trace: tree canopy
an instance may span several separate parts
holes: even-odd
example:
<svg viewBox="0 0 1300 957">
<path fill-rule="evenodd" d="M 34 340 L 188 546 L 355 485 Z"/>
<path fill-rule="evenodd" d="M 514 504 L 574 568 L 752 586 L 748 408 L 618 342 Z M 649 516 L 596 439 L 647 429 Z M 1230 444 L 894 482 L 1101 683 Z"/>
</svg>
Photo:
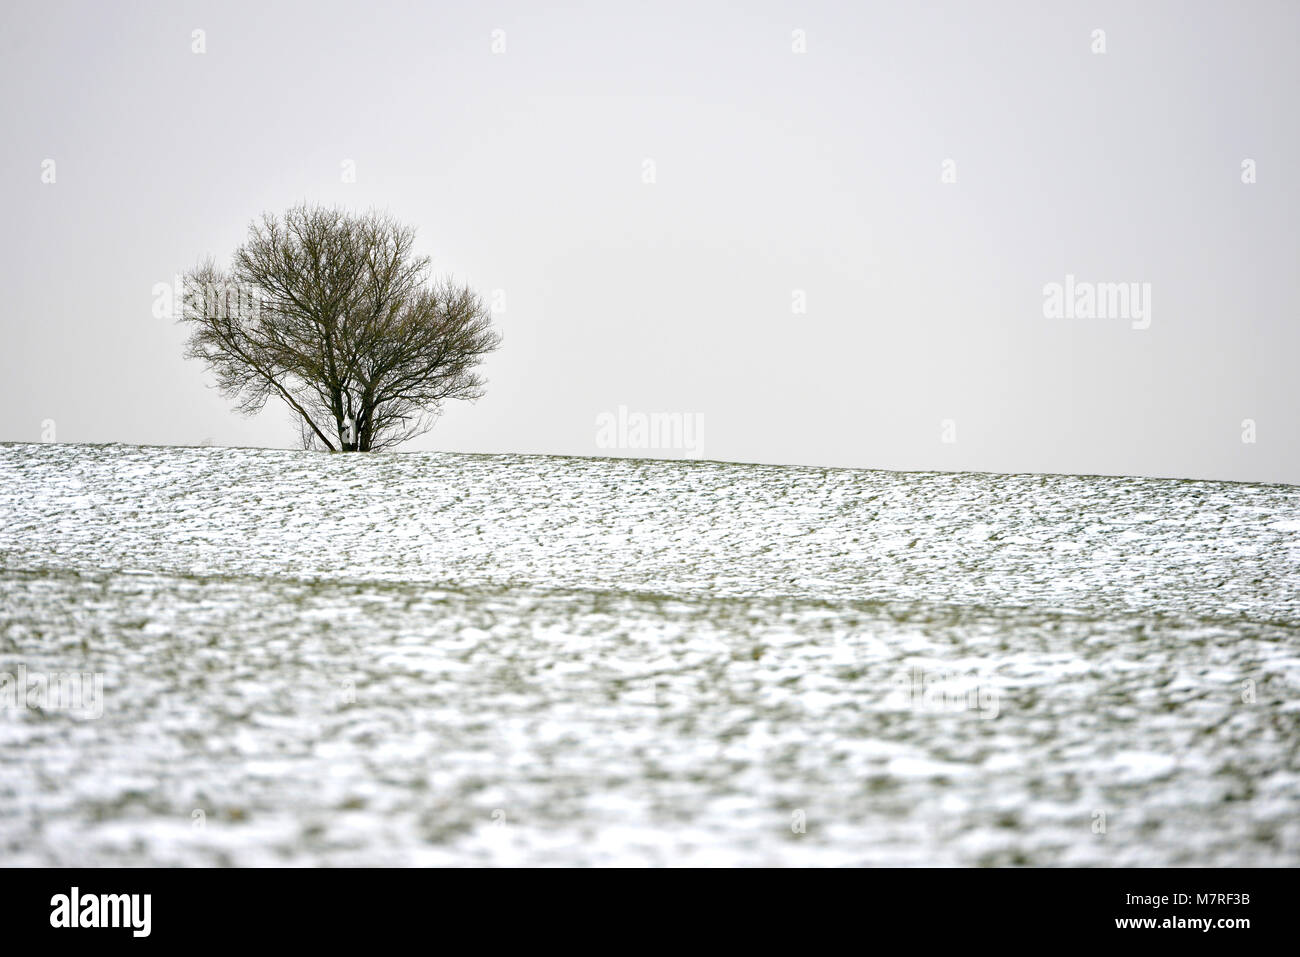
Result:
<svg viewBox="0 0 1300 957">
<path fill-rule="evenodd" d="M 203 360 L 216 376 L 217 385 L 246 414 L 258 413 L 272 397 L 284 402 L 300 422 L 302 435 L 332 451 L 372 451 L 391 448 L 431 429 L 447 400 L 481 398 L 485 385 L 476 368 L 502 341 L 481 298 L 467 286 L 432 277 L 430 258 L 414 253 L 415 231 L 383 213 L 350 214 L 344 211 L 303 205 L 290 209 L 281 218 L 269 213 L 254 221 L 227 271 L 208 260 L 186 274 L 181 319 L 191 327 L 186 356 Z"/>
</svg>

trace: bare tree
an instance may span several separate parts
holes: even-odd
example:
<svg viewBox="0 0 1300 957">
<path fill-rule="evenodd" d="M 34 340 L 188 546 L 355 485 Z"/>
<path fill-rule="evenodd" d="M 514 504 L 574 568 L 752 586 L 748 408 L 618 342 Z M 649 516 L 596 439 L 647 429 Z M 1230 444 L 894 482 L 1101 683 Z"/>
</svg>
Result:
<svg viewBox="0 0 1300 957">
<path fill-rule="evenodd" d="M 306 451 L 322 451 L 323 449 L 317 436 L 308 422 L 294 411 L 293 416 L 293 423 L 298 433 L 299 449 Z"/>
<path fill-rule="evenodd" d="M 486 385 L 475 369 L 501 341 L 478 294 L 449 280 L 431 280 L 429 258 L 413 253 L 415 231 L 378 212 L 360 215 L 305 205 L 290 209 L 281 219 L 269 213 L 253 223 L 226 272 L 208 260 L 186 275 L 181 319 L 192 327 L 186 356 L 203 360 L 216 375 L 218 387 L 246 414 L 258 413 L 273 396 L 287 404 L 301 421 L 301 433 L 332 451 L 374 451 L 393 447 L 431 429 L 447 400 L 480 398 Z"/>
</svg>

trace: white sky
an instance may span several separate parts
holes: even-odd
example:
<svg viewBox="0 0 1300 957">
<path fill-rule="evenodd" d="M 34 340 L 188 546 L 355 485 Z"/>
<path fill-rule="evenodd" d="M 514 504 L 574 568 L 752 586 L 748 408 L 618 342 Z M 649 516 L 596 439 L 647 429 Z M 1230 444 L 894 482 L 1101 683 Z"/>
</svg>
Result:
<svg viewBox="0 0 1300 957">
<path fill-rule="evenodd" d="M 153 288 L 209 253 L 226 262 L 253 217 L 303 201 L 387 209 L 416 227 L 437 268 L 505 298 L 504 348 L 487 362 L 488 397 L 455 407 L 414 448 L 597 455 L 597 416 L 617 409 L 702 415 L 705 458 L 886 468 L 1142 474 L 1300 483 L 1300 246 L 1299 3 L 1271 3 L 421 3 L 6 3 L 0 9 L 0 201 L 3 209 L 0 440 L 37 441 L 51 419 L 59 441 L 293 446 L 297 432 L 279 406 L 252 420 L 236 415 L 198 364 L 181 360 L 183 329 L 152 316 Z M 1077 281 L 1150 283 L 1151 327 L 1138 331 L 1125 320 L 1045 318 L 1043 285 Z M 1245 158 L 1256 161 L 1257 183 L 1240 181 Z M 1105 30 L 1106 53 L 1091 53 L 1093 29 Z M 943 160 L 955 160 L 956 183 L 940 182 Z M 807 313 L 792 313 L 792 291 L 805 290 Z M 343 160 L 356 162 L 356 183 L 340 182 Z M 192 53 L 192 30 L 205 30 L 206 53 Z M 807 53 L 792 52 L 792 31 L 805 30 Z M 1256 442 L 1242 442 L 1242 420 L 1255 420 Z M 56 182 L 42 183 L 43 160 L 54 159 Z M 941 442 L 943 419 L 955 422 L 955 443 Z M 493 30 L 504 30 L 506 52 L 493 54 Z M 656 183 L 643 183 L 644 160 L 654 160 Z"/>
</svg>

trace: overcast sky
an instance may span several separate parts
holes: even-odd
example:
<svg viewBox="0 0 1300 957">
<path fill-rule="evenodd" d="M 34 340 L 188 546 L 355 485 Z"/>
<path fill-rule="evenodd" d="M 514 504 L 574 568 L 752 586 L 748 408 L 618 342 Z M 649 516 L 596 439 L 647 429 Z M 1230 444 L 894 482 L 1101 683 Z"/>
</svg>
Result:
<svg viewBox="0 0 1300 957">
<path fill-rule="evenodd" d="M 62 3 L 5 1 L 0 17 L 3 339 L 0 355 L 0 440 L 294 446 L 297 431 L 281 406 L 250 420 L 235 413 L 200 365 L 182 359 L 183 329 L 154 315 L 154 288 L 209 254 L 226 263 L 253 217 L 303 201 L 387 209 L 414 227 L 436 267 L 497 298 L 504 347 L 486 363 L 487 397 L 451 407 L 435 429 L 406 449 L 643 455 L 887 468 L 1136 474 L 1300 483 L 1300 71 L 1300 3 L 734 3 Z M 625 413 L 680 412 L 703 424 L 699 448 L 639 451 L 598 446 L 598 418 Z M 1134 282 L 1141 316 L 1052 316 L 1044 286 Z"/>
</svg>

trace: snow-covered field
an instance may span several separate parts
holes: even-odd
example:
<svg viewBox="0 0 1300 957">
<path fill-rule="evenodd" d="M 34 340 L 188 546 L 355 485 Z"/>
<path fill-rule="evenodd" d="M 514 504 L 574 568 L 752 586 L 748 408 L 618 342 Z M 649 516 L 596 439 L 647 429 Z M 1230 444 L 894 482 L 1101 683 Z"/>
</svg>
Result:
<svg viewBox="0 0 1300 957">
<path fill-rule="evenodd" d="M 0 672 L 15 676 L 0 688 L 0 864 L 933 864 L 1300 865 L 1300 487 L 1114 478 L 887 472 L 681 462 L 439 454 L 343 456 L 268 450 L 0 444 Z M 101 675 L 99 709 L 1 698 L 26 675 Z"/>
</svg>

